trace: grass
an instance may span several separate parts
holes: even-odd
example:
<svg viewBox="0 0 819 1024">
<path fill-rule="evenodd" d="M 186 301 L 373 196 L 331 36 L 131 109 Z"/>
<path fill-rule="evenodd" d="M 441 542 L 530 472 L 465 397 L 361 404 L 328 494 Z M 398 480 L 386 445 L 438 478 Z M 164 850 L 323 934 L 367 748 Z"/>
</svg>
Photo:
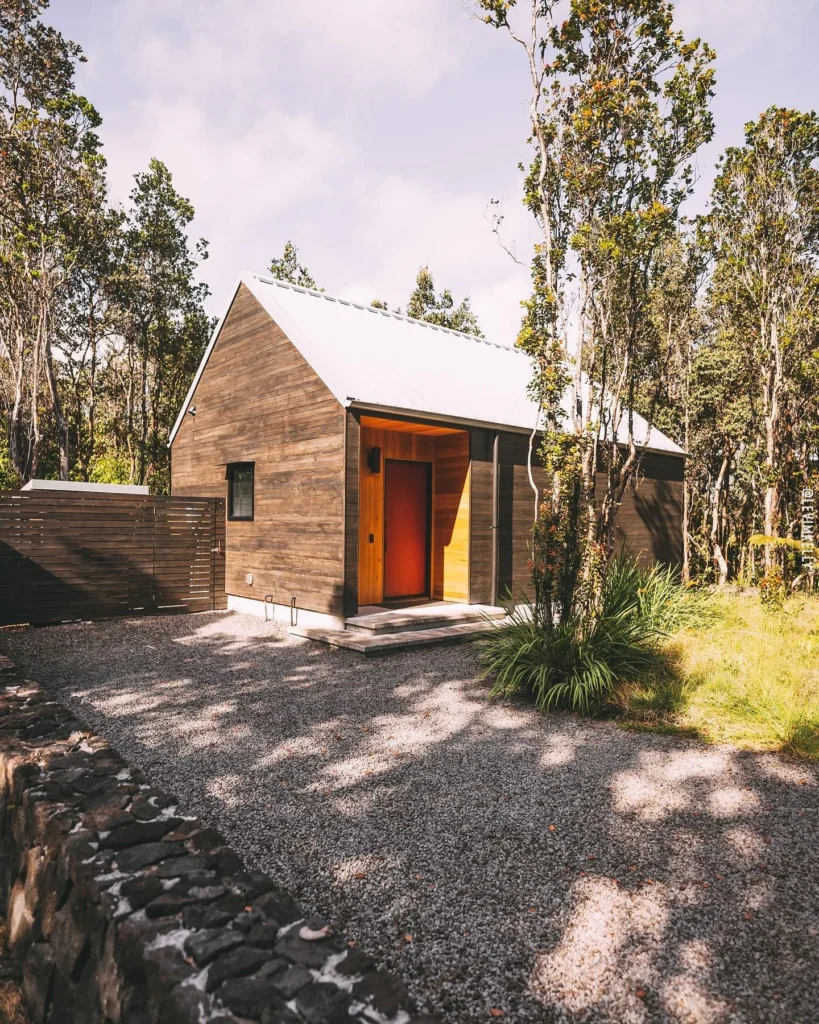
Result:
<svg viewBox="0 0 819 1024">
<path fill-rule="evenodd" d="M 621 681 L 615 688 L 614 704 L 622 724 L 629 727 L 695 734 L 711 742 L 727 742 L 747 749 L 780 751 L 803 758 L 819 760 L 819 598 L 797 597 L 789 599 L 781 612 L 765 611 L 757 594 L 726 593 L 713 595 L 708 603 L 712 613 L 710 622 L 702 628 L 677 630 L 665 643 L 666 660 L 661 668 L 634 681 Z"/>
</svg>

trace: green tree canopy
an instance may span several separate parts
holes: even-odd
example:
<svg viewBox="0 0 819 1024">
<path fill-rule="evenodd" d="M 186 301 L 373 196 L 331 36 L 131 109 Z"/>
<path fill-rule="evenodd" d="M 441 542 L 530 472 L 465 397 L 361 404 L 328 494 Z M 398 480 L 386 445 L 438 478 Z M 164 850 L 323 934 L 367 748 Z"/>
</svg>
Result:
<svg viewBox="0 0 819 1024">
<path fill-rule="evenodd" d="M 285 244 L 282 256 L 271 260 L 269 272 L 277 279 L 299 286 L 315 290 L 323 291 L 318 285 L 306 267 L 298 262 L 298 249 L 289 239 Z"/>
<path fill-rule="evenodd" d="M 434 279 L 427 265 L 419 269 L 414 290 L 411 294 L 406 309 L 406 315 L 430 323 L 482 337 L 476 314 L 471 308 L 469 296 L 465 297 L 456 307 L 450 290 L 446 289 L 439 294 L 435 292 Z"/>
</svg>

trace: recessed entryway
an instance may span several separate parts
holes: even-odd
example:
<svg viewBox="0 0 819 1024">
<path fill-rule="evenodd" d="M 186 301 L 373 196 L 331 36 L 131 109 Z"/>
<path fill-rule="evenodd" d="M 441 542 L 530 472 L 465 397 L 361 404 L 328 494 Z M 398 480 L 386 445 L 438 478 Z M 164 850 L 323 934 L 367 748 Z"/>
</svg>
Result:
<svg viewBox="0 0 819 1024">
<path fill-rule="evenodd" d="M 470 454 L 468 432 L 453 428 L 365 416 L 361 417 L 360 450 L 358 606 L 388 603 L 392 606 L 432 599 L 460 602 L 469 602 Z"/>
</svg>

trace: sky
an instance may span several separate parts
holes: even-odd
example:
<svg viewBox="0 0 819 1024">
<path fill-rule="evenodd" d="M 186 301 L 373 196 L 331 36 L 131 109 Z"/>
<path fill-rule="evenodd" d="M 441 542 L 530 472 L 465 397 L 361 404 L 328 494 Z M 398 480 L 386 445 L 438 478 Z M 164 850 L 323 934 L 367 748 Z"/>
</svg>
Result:
<svg viewBox="0 0 819 1024">
<path fill-rule="evenodd" d="M 125 202 L 136 174 L 155 156 L 169 165 L 176 188 L 195 205 L 194 236 L 208 239 L 211 253 L 200 273 L 211 289 L 210 312 L 222 313 L 241 270 L 263 272 L 291 239 L 316 280 L 331 294 L 363 302 L 382 297 L 392 306 L 406 303 L 420 265 L 429 265 L 439 288 L 450 287 L 457 301 L 468 293 L 485 334 L 507 345 L 515 339 L 529 274 L 502 249 L 486 218 L 490 199 L 503 202 L 503 238 L 525 260 L 536 235 L 521 202 L 518 163 L 527 159 L 527 70 L 510 39 L 475 19 L 469 0 L 145 0 L 53 0 L 45 18 L 83 47 L 87 60 L 78 73 L 78 87 L 100 110 L 113 201 Z M 819 0 L 678 0 L 677 21 L 686 34 L 702 36 L 717 50 L 716 139 L 696 157 L 700 175 L 694 207 L 706 201 L 716 159 L 725 146 L 742 142 L 742 125 L 772 104 L 808 109 L 819 107 Z"/>
</svg>

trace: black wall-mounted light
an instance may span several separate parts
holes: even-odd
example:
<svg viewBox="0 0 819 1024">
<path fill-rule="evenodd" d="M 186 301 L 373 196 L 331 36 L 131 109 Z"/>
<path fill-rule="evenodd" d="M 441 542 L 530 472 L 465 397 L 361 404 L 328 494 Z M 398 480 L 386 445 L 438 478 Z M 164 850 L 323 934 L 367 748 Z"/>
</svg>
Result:
<svg viewBox="0 0 819 1024">
<path fill-rule="evenodd" d="M 381 447 L 374 447 L 369 450 L 367 462 L 369 470 L 375 474 L 380 473 L 381 469 Z"/>
<path fill-rule="evenodd" d="M 187 410 L 190 415 L 195 417 L 196 413 L 196 405 L 192 406 Z"/>
</svg>

